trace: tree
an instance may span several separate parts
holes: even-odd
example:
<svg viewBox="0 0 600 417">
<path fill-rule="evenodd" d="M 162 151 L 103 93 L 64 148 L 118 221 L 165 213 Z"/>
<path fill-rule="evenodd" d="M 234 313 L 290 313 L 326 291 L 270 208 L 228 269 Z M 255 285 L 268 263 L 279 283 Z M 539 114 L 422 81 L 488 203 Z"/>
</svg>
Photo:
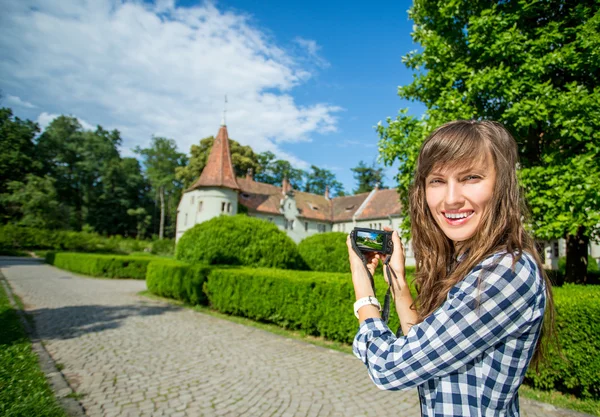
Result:
<svg viewBox="0 0 600 417">
<path fill-rule="evenodd" d="M 600 193 L 600 178 L 597 170 L 589 170 L 590 181 L 580 188 L 569 179 L 570 188 L 553 187 L 558 173 L 572 178 L 581 178 L 582 161 L 598 161 L 600 154 L 600 89 L 597 82 L 600 69 L 600 5 L 597 1 L 531 0 L 492 2 L 482 0 L 441 2 L 430 0 L 416 0 L 409 13 L 415 24 L 413 39 L 422 45 L 423 50 L 410 52 L 403 58 L 406 66 L 416 72 L 414 82 L 397 90 L 401 98 L 422 101 L 428 108 L 420 121 L 402 110 L 395 120 L 387 118 L 388 126 L 379 125 L 381 157 L 388 166 L 398 159 L 400 166 L 397 178 L 406 218 L 407 195 L 419 148 L 424 138 L 436 127 L 448 121 L 458 119 L 490 119 L 500 121 L 512 131 L 518 143 L 522 169 L 520 174 L 533 215 L 533 232 L 538 239 L 566 238 L 567 242 L 581 242 L 569 246 L 567 253 L 567 281 L 584 275 L 587 253 L 586 238 L 598 236 L 600 224 L 595 217 L 600 209 L 597 199 L 590 199 L 585 196 Z M 559 217 L 554 217 L 547 201 L 562 201 L 565 191 L 572 197 Z"/>
<path fill-rule="evenodd" d="M 275 154 L 269 151 L 257 155 L 259 165 L 259 169 L 255 176 L 255 180 L 261 182 L 270 184 L 280 186 L 285 178 L 287 178 L 293 188 L 298 190 L 302 189 L 304 176 L 307 174 L 302 170 L 300 169 L 293 168 L 290 162 L 283 160 L 275 159 Z"/>
<path fill-rule="evenodd" d="M 24 182 L 27 175 L 31 173 L 38 174 L 40 170 L 41 166 L 36 157 L 35 143 L 34 139 L 40 129 L 37 124 L 28 120 L 24 121 L 18 118 L 13 116 L 12 110 L 8 108 L 0 108 L 0 155 L 0 194 L 7 192 L 9 183 L 15 181 Z M 4 207 L 0 207 L 0 217 L 5 217 L 7 214 Z"/>
<path fill-rule="evenodd" d="M 378 184 L 380 188 L 386 188 L 383 184 L 383 168 L 378 168 L 374 162 L 369 168 L 363 161 L 360 161 L 357 167 L 350 169 L 354 173 L 354 177 L 358 184 L 358 188 L 353 191 L 356 194 L 372 191 Z"/>
<path fill-rule="evenodd" d="M 146 174 L 156 194 L 159 201 L 160 209 L 159 239 L 163 239 L 165 228 L 165 216 L 168 204 L 170 209 L 170 213 L 174 213 L 172 206 L 179 198 L 183 185 L 181 181 L 177 179 L 175 174 L 176 168 L 186 166 L 187 159 L 185 155 L 177 151 L 177 147 L 174 140 L 161 137 L 153 137 L 151 147 L 143 149 L 136 147 L 135 152 L 142 156 Z"/>
<path fill-rule="evenodd" d="M 28 174 L 23 182 L 17 181 L 12 181 L 7 184 L 7 192 L 0 195 L 0 203 L 7 208 L 11 219 L 14 223 L 25 226 L 49 229 L 56 229 L 64 227 L 64 209 L 59 202 L 57 193 L 54 184 L 55 180 L 50 177 L 40 177 L 33 174 Z"/>
<path fill-rule="evenodd" d="M 199 177 L 207 162 L 211 150 L 214 143 L 214 137 L 210 136 L 201 140 L 199 145 L 192 145 L 190 151 L 191 156 L 187 165 L 176 168 L 176 179 L 182 182 L 185 188 L 190 187 Z M 256 172 L 260 169 L 257 156 L 250 146 L 243 146 L 233 139 L 229 139 L 229 144 L 233 167 L 237 177 L 245 176 L 248 170 L 251 169 Z"/>
<path fill-rule="evenodd" d="M 306 175 L 305 192 L 324 195 L 327 187 L 328 187 L 333 196 L 341 196 L 345 195 L 343 186 L 340 182 L 336 180 L 335 176 L 330 170 L 318 168 L 314 165 L 311 165 L 311 171 Z"/>
</svg>

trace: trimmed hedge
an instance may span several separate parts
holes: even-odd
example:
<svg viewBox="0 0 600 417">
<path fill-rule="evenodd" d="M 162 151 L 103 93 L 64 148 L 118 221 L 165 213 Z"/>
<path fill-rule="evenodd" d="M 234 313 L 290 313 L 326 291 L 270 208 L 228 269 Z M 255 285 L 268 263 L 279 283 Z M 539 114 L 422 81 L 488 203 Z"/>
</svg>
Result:
<svg viewBox="0 0 600 417">
<path fill-rule="evenodd" d="M 49 252 L 46 256 L 46 262 L 47 262 L 59 268 L 74 272 L 96 277 L 146 279 L 147 265 L 156 260 L 146 256 L 141 257 L 114 255 L 88 254 L 82 253 L 60 252 L 59 253 Z"/>
<path fill-rule="evenodd" d="M 169 261 L 151 262 L 148 267 L 146 277 L 147 288 L 151 292 L 159 296 L 171 298 L 186 302 L 192 304 L 200 304 L 204 305 L 208 304 L 208 300 L 203 290 L 203 286 L 212 268 L 203 264 L 197 264 L 191 265 L 175 260 Z"/>
<path fill-rule="evenodd" d="M 354 291 L 350 274 L 306 271 L 294 271 L 270 269 L 244 269 L 216 269 L 211 272 L 205 285 L 205 289 L 211 306 L 224 313 L 247 317 L 255 320 L 274 323 L 289 329 L 299 329 L 307 334 L 321 336 L 331 340 L 351 343 L 357 330 L 357 322 L 353 312 Z M 383 302 L 386 286 L 382 276 L 376 276 L 377 297 Z M 390 327 L 395 330 L 400 325 L 392 304 Z"/>
<path fill-rule="evenodd" d="M 196 225 L 185 232 L 179 241 L 176 248 L 176 259 L 191 263 L 201 262 L 209 264 L 235 265 L 259 267 L 269 267 L 289 269 L 303 269 L 307 268 L 298 251 L 295 243 L 282 231 L 276 225 L 266 221 L 242 215 L 234 216 L 220 216 Z"/>
<path fill-rule="evenodd" d="M 581 398 L 600 398 L 600 337 L 600 287 L 566 284 L 562 287 L 553 289 L 554 297 L 557 313 L 556 324 L 559 341 L 564 359 L 560 357 L 554 346 L 549 346 L 549 363 L 540 367 L 540 371 L 537 375 L 531 369 L 527 374 L 527 382 L 535 387 L 545 389 L 556 389 L 563 392 L 571 393 Z"/>
<path fill-rule="evenodd" d="M 138 251 L 149 250 L 151 246 L 158 245 L 155 251 L 164 254 L 173 253 L 174 243 L 173 239 L 166 239 L 154 242 L 126 238 L 118 235 L 107 237 L 94 233 L 59 230 L 50 230 L 19 226 L 9 224 L 0 226 L 0 248 L 20 250 L 25 249 L 35 249 L 65 251 L 98 252 L 125 254 Z"/>
<path fill-rule="evenodd" d="M 346 244 L 347 234 L 342 232 L 330 232 L 313 235 L 302 240 L 298 246 L 300 254 L 310 269 L 315 271 L 332 272 L 349 272 L 348 251 Z"/>
</svg>

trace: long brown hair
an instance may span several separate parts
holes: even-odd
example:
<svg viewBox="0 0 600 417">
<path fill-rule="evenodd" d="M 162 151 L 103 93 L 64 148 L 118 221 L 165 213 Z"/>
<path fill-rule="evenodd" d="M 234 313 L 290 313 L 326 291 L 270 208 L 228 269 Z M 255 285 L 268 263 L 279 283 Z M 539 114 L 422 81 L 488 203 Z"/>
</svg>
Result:
<svg viewBox="0 0 600 417">
<path fill-rule="evenodd" d="M 554 331 L 554 309 L 550 281 L 544 272 L 534 241 L 524 228 L 523 223 L 526 213 L 526 208 L 517 180 L 518 155 L 516 142 L 510 133 L 499 123 L 491 121 L 472 121 L 460 120 L 445 124 L 434 131 L 424 142 L 419 153 L 414 181 L 410 193 L 410 206 L 412 245 L 416 262 L 416 277 L 415 282 L 418 292 L 416 306 L 420 322 L 444 302 L 450 289 L 465 277 L 479 263 L 492 254 L 502 250 L 515 255 L 513 262 L 525 251 L 533 256 L 546 283 L 547 301 L 542 337 Z M 435 167 L 470 167 L 475 162 L 493 160 L 496 176 L 493 197 L 484 213 L 477 233 L 466 241 L 461 243 L 461 248 L 468 248 L 460 262 L 456 263 L 456 249 L 453 243 L 444 233 L 435 220 L 426 202 L 426 178 Z M 539 342 L 532 361 L 535 365 L 544 357 L 543 344 Z"/>
</svg>

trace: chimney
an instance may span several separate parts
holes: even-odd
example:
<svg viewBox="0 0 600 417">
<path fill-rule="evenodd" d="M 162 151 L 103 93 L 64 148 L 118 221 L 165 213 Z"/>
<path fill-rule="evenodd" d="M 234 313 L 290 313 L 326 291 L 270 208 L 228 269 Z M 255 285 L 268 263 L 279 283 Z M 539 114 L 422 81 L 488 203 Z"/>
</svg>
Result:
<svg viewBox="0 0 600 417">
<path fill-rule="evenodd" d="M 379 183 L 381 182 L 377 182 L 375 185 L 375 190 L 379 190 L 381 184 Z"/>
<path fill-rule="evenodd" d="M 331 199 L 330 198 L 329 191 L 329 187 L 327 184 L 325 191 L 325 195 L 324 195 L 327 200 Z"/>
<path fill-rule="evenodd" d="M 247 171 L 246 178 L 247 180 L 252 181 L 253 181 L 253 169 L 251 168 L 250 167 Z"/>
<path fill-rule="evenodd" d="M 282 182 L 282 194 L 284 195 L 288 194 L 287 193 L 291 187 L 287 178 L 288 177 L 285 177 Z"/>
</svg>

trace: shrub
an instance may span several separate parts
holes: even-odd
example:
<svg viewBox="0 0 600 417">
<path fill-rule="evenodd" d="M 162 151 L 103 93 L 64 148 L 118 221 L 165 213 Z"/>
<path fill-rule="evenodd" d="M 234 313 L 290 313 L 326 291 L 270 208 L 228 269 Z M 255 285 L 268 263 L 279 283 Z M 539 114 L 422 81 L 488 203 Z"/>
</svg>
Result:
<svg viewBox="0 0 600 417">
<path fill-rule="evenodd" d="M 298 249 L 304 261 L 311 270 L 327 272 L 350 272 L 348 257 L 348 253 L 346 243 L 347 234 L 342 232 L 329 232 L 327 233 L 317 234 L 306 238 L 299 243 Z"/>
<path fill-rule="evenodd" d="M 207 298 L 203 290 L 203 285 L 212 268 L 203 264 L 195 264 L 193 265 L 173 260 L 163 260 L 156 262 L 151 262 L 147 269 L 146 280 L 148 290 L 153 293 L 160 296 L 176 299 L 191 304 L 207 304 Z"/>
<path fill-rule="evenodd" d="M 157 255 L 173 255 L 175 248 L 175 243 L 174 239 L 163 239 L 161 240 L 153 240 L 151 247 L 151 253 Z"/>
<path fill-rule="evenodd" d="M 527 374 L 527 382 L 536 387 L 544 389 L 556 389 L 563 392 L 572 393 L 579 397 L 587 397 L 600 398 L 600 344 L 600 340 L 597 336 L 600 332 L 600 287 L 567 284 L 553 290 L 557 313 L 556 322 L 559 342 L 564 359 L 560 357 L 555 347 L 550 345 L 548 355 L 548 363 L 541 366 L 538 375 L 531 369 Z"/>
<path fill-rule="evenodd" d="M 234 216 L 220 216 L 199 224 L 186 231 L 179 241 L 176 248 L 176 259 L 190 263 L 201 262 L 212 264 L 239 265 L 261 267 L 270 267 L 290 269 L 307 269 L 299 253 L 295 243 L 282 231 L 275 225 L 266 221 L 242 215 Z"/>
<path fill-rule="evenodd" d="M 590 255 L 588 255 L 588 259 L 587 270 L 588 274 L 590 272 L 594 273 L 599 271 L 598 265 L 596 259 L 594 258 Z M 566 272 L 566 257 L 560 257 L 558 261 L 558 270 L 564 275 Z"/>
<path fill-rule="evenodd" d="M 105 237 L 95 233 L 87 232 L 80 232 L 60 230 L 50 230 L 18 226 L 9 224 L 0 227 L 0 248 L 17 250 L 26 249 L 61 250 L 87 252 L 98 252 L 119 253 L 124 254 L 136 251 L 141 251 L 150 246 L 150 242 L 117 236 Z"/>
<path fill-rule="evenodd" d="M 79 253 L 59 252 L 58 253 L 50 252 L 46 255 L 46 261 L 55 266 L 72 272 L 79 273 L 96 277 L 145 279 L 148 264 L 154 260 L 150 257 L 136 257 L 116 255 L 108 255 Z"/>
<path fill-rule="evenodd" d="M 348 343 L 352 341 L 357 329 L 357 322 L 353 314 L 354 291 L 350 274 L 306 271 L 295 271 L 272 269 L 219 269 L 212 270 L 205 285 L 205 289 L 211 306 L 222 312 L 242 316 L 261 321 L 271 322 L 289 329 L 299 329 L 308 334 L 320 336 L 330 339 Z M 387 287 L 382 276 L 376 276 L 377 294 L 382 303 Z M 395 330 L 398 326 L 398 319 L 392 305 L 390 327 Z"/>
</svg>

